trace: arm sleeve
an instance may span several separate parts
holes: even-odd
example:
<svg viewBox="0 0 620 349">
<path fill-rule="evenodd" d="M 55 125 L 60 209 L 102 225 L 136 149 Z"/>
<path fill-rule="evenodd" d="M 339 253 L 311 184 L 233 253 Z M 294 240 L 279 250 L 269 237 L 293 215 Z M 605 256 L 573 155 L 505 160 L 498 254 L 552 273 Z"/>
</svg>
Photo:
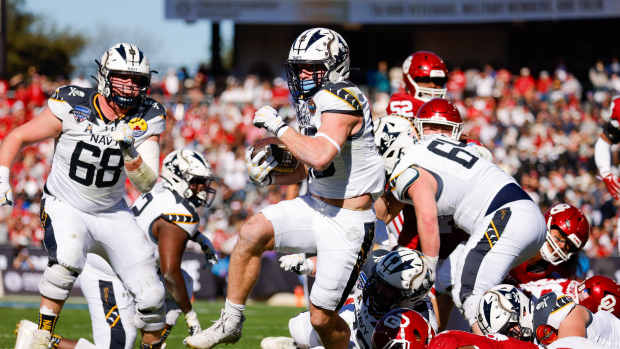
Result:
<svg viewBox="0 0 620 349">
<path fill-rule="evenodd" d="M 144 162 L 152 169 L 156 177 L 159 173 L 159 164 L 160 150 L 159 143 L 153 140 L 147 140 L 140 144 L 136 149 L 142 158 L 143 162 Z"/>
<path fill-rule="evenodd" d="M 599 136 L 595 145 L 595 149 L 594 153 L 595 163 L 599 171 L 600 175 L 604 177 L 610 173 L 611 173 L 611 147 L 609 143 L 608 143 Z"/>
</svg>

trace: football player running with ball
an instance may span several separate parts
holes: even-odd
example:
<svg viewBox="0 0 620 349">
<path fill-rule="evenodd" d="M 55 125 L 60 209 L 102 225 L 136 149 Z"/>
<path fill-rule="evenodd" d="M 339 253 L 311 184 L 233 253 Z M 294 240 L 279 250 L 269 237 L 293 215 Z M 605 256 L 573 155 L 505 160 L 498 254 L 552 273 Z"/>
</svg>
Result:
<svg viewBox="0 0 620 349">
<path fill-rule="evenodd" d="M 299 166 L 293 175 L 276 176 L 269 173 L 278 163 L 263 151 L 250 158 L 248 165 L 250 178 L 257 184 L 292 184 L 308 178 L 308 194 L 269 206 L 250 218 L 241 229 L 238 241 L 231 256 L 226 303 L 220 318 L 209 328 L 185 339 L 186 344 L 195 348 L 210 348 L 220 343 L 231 343 L 239 340 L 244 319 L 243 312 L 247 298 L 259 275 L 261 256 L 265 250 L 317 253 L 316 278 L 310 297 L 310 321 L 326 348 L 346 348 L 349 343 L 350 329 L 338 313 L 355 284 L 359 271 L 371 248 L 376 217 L 372 207 L 374 199 L 383 193 L 384 181 L 383 164 L 374 144 L 372 120 L 368 101 L 358 87 L 349 82 L 349 46 L 336 31 L 323 28 L 314 28 L 305 31 L 293 42 L 288 58 L 289 88 L 298 105 L 304 108 L 304 113 L 297 112 L 302 134 L 287 125 L 272 107 L 266 105 L 256 112 L 253 123 L 275 135 L 304 166 Z"/>
<path fill-rule="evenodd" d="M 143 329 L 142 346 L 156 348 L 164 326 L 163 307 L 165 290 L 157 274 L 153 250 L 123 199 L 127 176 L 142 193 L 150 190 L 157 180 L 159 153 L 159 136 L 165 129 L 165 108 L 145 95 L 150 84 L 151 70 L 145 54 L 133 44 L 121 43 L 110 48 L 102 55 L 97 74 L 97 89 L 68 86 L 59 87 L 48 101 L 48 106 L 33 119 L 9 133 L 0 147 L 0 204 L 12 204 L 8 169 L 22 146 L 52 138 L 56 139 L 51 171 L 46 181 L 41 208 L 41 220 L 45 232 L 44 244 L 50 259 L 39 285 L 41 300 L 38 327 L 33 336 L 33 348 L 47 348 L 63 305 L 84 266 L 87 252 L 95 251 L 108 261 L 130 291 L 135 295 L 137 327 Z"/>
</svg>

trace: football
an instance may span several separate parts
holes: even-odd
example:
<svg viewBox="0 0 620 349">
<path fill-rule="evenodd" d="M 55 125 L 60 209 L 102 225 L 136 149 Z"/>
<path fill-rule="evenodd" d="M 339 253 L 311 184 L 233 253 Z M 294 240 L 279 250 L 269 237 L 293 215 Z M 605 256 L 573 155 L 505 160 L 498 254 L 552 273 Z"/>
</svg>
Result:
<svg viewBox="0 0 620 349">
<path fill-rule="evenodd" d="M 276 174 L 285 174 L 292 173 L 296 169 L 299 164 L 298 160 L 277 137 L 268 137 L 258 141 L 253 145 L 254 149 L 251 156 L 253 157 L 262 150 L 266 149 L 268 153 L 271 153 L 278 163 L 278 166 L 272 170 Z"/>
</svg>

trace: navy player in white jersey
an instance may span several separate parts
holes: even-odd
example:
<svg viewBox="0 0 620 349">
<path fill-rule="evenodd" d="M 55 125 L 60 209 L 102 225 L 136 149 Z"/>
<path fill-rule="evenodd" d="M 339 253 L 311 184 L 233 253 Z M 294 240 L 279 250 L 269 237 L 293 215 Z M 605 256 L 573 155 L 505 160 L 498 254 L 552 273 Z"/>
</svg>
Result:
<svg viewBox="0 0 620 349">
<path fill-rule="evenodd" d="M 49 262 L 39 285 L 41 300 L 38 329 L 34 334 L 35 348 L 46 348 L 63 305 L 84 265 L 88 251 L 96 251 L 108 260 L 136 299 L 136 325 L 143 330 L 143 344 L 147 347 L 156 346 L 164 326 L 163 315 L 164 287 L 157 275 L 154 253 L 124 200 L 126 177 L 142 192 L 150 190 L 157 179 L 159 154 L 159 136 L 165 129 L 165 110 L 163 105 L 145 96 L 150 84 L 150 66 L 143 52 L 133 44 L 121 43 L 110 48 L 102 55 L 97 74 L 98 85 L 96 89 L 73 86 L 64 86 L 57 89 L 48 101 L 48 106 L 33 119 L 9 133 L 0 147 L 0 192 L 1 204 L 10 204 L 9 167 L 22 146 L 51 138 L 56 140 L 51 171 L 46 181 L 41 208 L 41 220 L 45 231 L 44 244 L 49 256 Z"/>
<path fill-rule="evenodd" d="M 351 331 L 349 349 L 370 349 L 374 330 L 379 320 L 392 309 L 399 308 L 409 308 L 418 312 L 429 323 L 433 330 L 437 331 L 437 321 L 428 294 L 432 286 L 431 272 L 425 264 L 420 252 L 403 247 L 395 251 L 375 250 L 368 259 L 360 273 L 357 283 L 345 304 L 338 313 L 347 323 Z M 317 333 L 311 326 L 309 312 L 304 312 L 289 320 L 289 331 L 292 337 L 268 337 L 263 339 L 261 343 L 261 349 L 293 349 L 297 347 L 310 348 L 322 348 L 323 346 Z"/>
<path fill-rule="evenodd" d="M 390 188 L 396 202 L 384 205 L 390 209 L 387 214 L 378 212 L 378 217 L 384 217 L 401 210 L 404 204 L 414 205 L 422 251 L 428 256 L 437 256 L 439 246 L 438 215 L 452 215 L 457 226 L 469 234 L 469 238 L 463 247 L 454 251 L 439 267 L 438 287 L 449 282 L 454 302 L 477 334 L 476 317 L 478 302 L 484 291 L 500 283 L 511 268 L 535 255 L 545 240 L 546 227 L 542 213 L 514 179 L 491 162 L 477 156 L 466 148 L 459 140 L 463 124 L 458 111 L 450 102 L 442 99 L 432 99 L 421 107 L 415 120 L 415 132 L 411 124 L 381 122 L 376 133 L 377 143 L 384 157 Z M 443 280 L 442 265 L 448 265 L 447 280 Z M 417 130 L 420 140 L 415 144 L 412 136 Z"/>
<path fill-rule="evenodd" d="M 570 296 L 554 292 L 547 293 L 539 298 L 530 299 L 522 292 L 514 286 L 506 284 L 496 286 L 485 292 L 479 303 L 477 319 L 479 327 L 485 335 L 497 333 L 527 341 L 534 341 L 541 345 L 548 346 L 560 339 L 570 337 L 581 337 L 593 342 L 597 345 L 606 348 L 617 348 L 620 341 L 620 320 L 611 313 L 603 310 L 593 313 L 585 307 L 577 304 Z M 584 346 L 575 346 L 579 348 Z"/>
<path fill-rule="evenodd" d="M 312 325 L 327 348 L 346 348 L 349 342 L 350 329 L 338 313 L 355 284 L 361 266 L 366 258 L 372 244 L 376 217 L 372 207 L 374 199 L 383 192 L 384 180 L 382 160 L 374 145 L 372 117 L 367 99 L 357 86 L 348 81 L 349 71 L 349 47 L 341 36 L 331 29 L 314 28 L 305 31 L 294 41 L 288 57 L 289 77 L 289 88 L 298 105 L 306 108 L 304 113 L 298 113 L 301 134 L 286 124 L 272 107 L 264 106 L 256 112 L 253 122 L 255 126 L 264 128 L 275 135 L 305 166 L 299 166 L 295 173 L 285 176 L 274 176 L 269 171 L 278 164 L 263 151 L 248 160 L 249 177 L 260 185 L 297 183 L 305 178 L 309 179 L 307 195 L 269 206 L 250 218 L 242 227 L 230 263 L 226 304 L 219 320 L 209 328 L 187 339 L 185 343 L 194 348 L 210 348 L 219 343 L 237 342 L 241 335 L 244 305 L 259 275 L 261 255 L 266 250 L 317 253 L 317 273 L 310 297 L 310 316 Z"/>
<path fill-rule="evenodd" d="M 191 335 L 200 330 L 200 324 L 190 301 L 193 293 L 193 281 L 190 275 L 181 268 L 182 256 L 189 239 L 200 243 L 208 262 L 216 261 L 215 252 L 207 237 L 199 232 L 199 215 L 197 210 L 210 207 L 215 195 L 215 189 L 210 186 L 215 179 L 210 166 L 206 159 L 199 153 L 191 150 L 176 150 L 167 155 L 162 164 L 161 182 L 150 191 L 137 199 L 131 209 L 140 227 L 149 241 L 157 251 L 160 273 L 165 282 L 168 295 L 166 302 L 166 324 L 164 340 L 182 312 Z M 135 306 L 133 299 L 116 274 L 105 260 L 93 253 L 89 253 L 85 267 L 80 277 L 80 286 L 88 302 L 95 345 L 100 348 L 133 349 L 137 331 L 131 320 Z M 76 342 L 54 335 L 52 346 L 64 349 L 83 349 L 96 348 L 84 338 Z M 28 329 L 35 324 L 27 324 L 22 320 L 15 349 L 28 349 Z"/>
</svg>

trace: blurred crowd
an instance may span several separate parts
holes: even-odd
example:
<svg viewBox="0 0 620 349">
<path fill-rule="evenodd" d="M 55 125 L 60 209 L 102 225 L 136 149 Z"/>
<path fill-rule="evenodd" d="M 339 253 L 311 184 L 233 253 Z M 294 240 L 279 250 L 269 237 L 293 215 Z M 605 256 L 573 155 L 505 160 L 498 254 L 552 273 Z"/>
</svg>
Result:
<svg viewBox="0 0 620 349">
<path fill-rule="evenodd" d="M 555 202 L 566 201 L 582 209 L 592 223 L 591 238 L 585 248 L 587 255 L 594 258 L 618 255 L 618 230 L 616 205 L 598 176 L 593 158 L 594 144 L 609 113 L 610 98 L 620 93 L 620 63 L 615 59 L 607 65 L 602 61 L 596 62 L 589 73 L 589 81 L 580 81 L 561 65 L 552 71 L 539 71 L 536 75 L 526 66 L 515 72 L 486 65 L 480 69 L 452 69 L 447 86 L 449 98 L 457 104 L 465 121 L 465 135 L 478 140 L 492 151 L 495 161 L 508 173 L 513 175 L 544 211 Z M 201 69 L 191 77 L 185 69 L 171 70 L 152 81 L 151 96 L 167 106 L 167 128 L 161 140 L 162 158 L 173 149 L 188 147 L 204 153 L 220 179 L 216 201 L 204 216 L 202 231 L 209 236 L 222 254 L 230 254 L 240 225 L 250 215 L 265 206 L 297 194 L 290 186 L 260 188 L 253 185 L 247 177 L 245 163 L 245 148 L 267 135 L 251 125 L 252 115 L 257 108 L 267 104 L 274 106 L 290 123 L 295 121 L 295 113 L 290 104 L 286 80 L 280 77 L 270 80 L 262 80 L 251 74 L 240 79 L 232 76 L 217 84 Z M 26 147 L 12 167 L 11 180 L 16 204 L 13 210 L 0 207 L 0 243 L 9 243 L 15 246 L 40 246 L 44 235 L 38 218 L 43 185 L 49 169 L 54 143 L 50 141 Z M 69 84 L 94 87 L 93 81 L 78 77 L 72 80 L 51 80 L 32 69 L 26 74 L 16 76 L 7 81 L 0 81 L 0 141 L 12 129 L 33 117 L 46 103 L 46 99 L 58 86 Z M 377 70 L 367 74 L 365 88 L 372 102 L 373 117 L 384 116 L 390 94 L 400 89 L 402 84 L 402 72 L 399 67 L 389 68 L 385 62 L 379 62 Z M 132 202 L 139 194 L 128 184 L 128 201 Z M 620 163 L 614 153 L 614 164 Z"/>
</svg>

